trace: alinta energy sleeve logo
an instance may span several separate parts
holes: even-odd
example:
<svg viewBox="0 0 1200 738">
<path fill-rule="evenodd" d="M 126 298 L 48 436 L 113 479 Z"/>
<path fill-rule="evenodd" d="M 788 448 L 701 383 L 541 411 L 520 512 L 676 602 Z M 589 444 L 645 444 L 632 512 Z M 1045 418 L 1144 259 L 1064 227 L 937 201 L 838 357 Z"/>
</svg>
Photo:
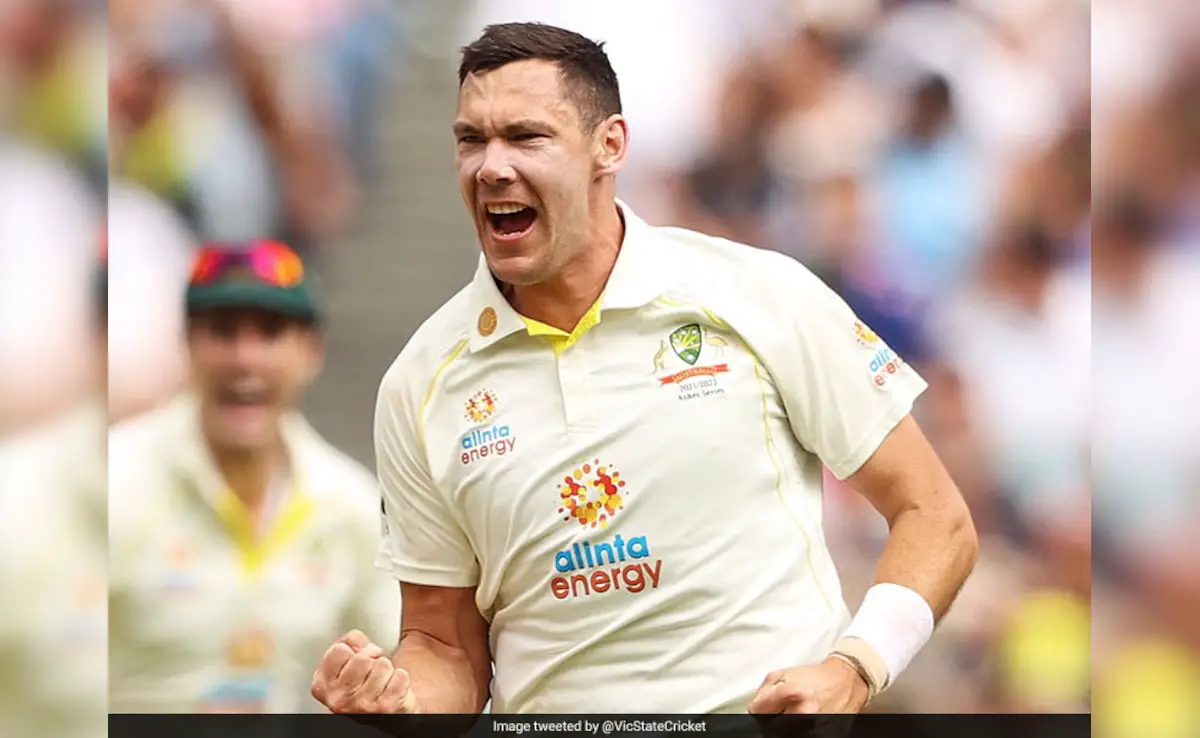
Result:
<svg viewBox="0 0 1200 738">
<path fill-rule="evenodd" d="M 886 388 L 889 378 L 901 371 L 905 364 L 904 360 L 885 344 L 877 334 L 864 324 L 860 322 L 854 322 L 854 328 L 858 344 L 873 351 L 868 364 L 868 370 L 876 387 L 882 389 Z"/>
<path fill-rule="evenodd" d="M 586 540 L 578 541 L 555 554 L 550 589 L 555 598 L 562 600 L 621 591 L 636 593 L 659 587 L 663 560 L 653 558 L 646 536 L 617 533 L 612 538 L 595 542 Z M 582 463 L 563 477 L 557 488 L 558 513 L 565 523 L 581 531 L 611 531 L 611 523 L 623 508 L 630 491 L 626 481 L 612 465 L 594 459 L 589 463 Z"/>
<path fill-rule="evenodd" d="M 501 456 L 512 451 L 515 446 L 515 437 L 507 424 L 491 424 L 483 427 L 475 427 L 463 436 L 460 442 L 462 451 L 460 461 L 465 466 L 489 456 Z M 466 401 L 464 417 L 474 424 L 481 425 L 491 420 L 495 414 L 497 407 L 497 398 L 495 393 L 490 390 L 481 390 L 473 395 Z"/>
</svg>

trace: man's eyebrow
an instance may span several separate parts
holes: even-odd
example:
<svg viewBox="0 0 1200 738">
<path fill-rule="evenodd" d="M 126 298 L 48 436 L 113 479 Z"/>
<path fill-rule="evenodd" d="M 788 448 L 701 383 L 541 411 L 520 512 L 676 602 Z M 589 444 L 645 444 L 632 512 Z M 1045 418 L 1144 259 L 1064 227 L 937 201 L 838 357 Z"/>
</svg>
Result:
<svg viewBox="0 0 1200 738">
<path fill-rule="evenodd" d="M 501 129 L 504 136 L 525 133 L 539 133 L 548 134 L 553 132 L 553 127 L 547 123 L 531 119 L 520 119 L 507 124 Z M 481 131 L 477 126 L 464 122 L 456 122 L 453 126 L 453 131 L 456 136 L 475 135 L 481 135 Z"/>
<path fill-rule="evenodd" d="M 504 126 L 503 130 L 506 135 L 510 135 L 514 133 L 536 132 L 541 133 L 547 133 L 553 130 L 552 126 L 545 122 L 529 119 L 521 119 L 512 122 Z"/>
<path fill-rule="evenodd" d="M 478 135 L 480 132 L 476 126 L 463 122 L 456 122 L 453 126 L 453 131 L 456 136 L 473 135 Z"/>
</svg>

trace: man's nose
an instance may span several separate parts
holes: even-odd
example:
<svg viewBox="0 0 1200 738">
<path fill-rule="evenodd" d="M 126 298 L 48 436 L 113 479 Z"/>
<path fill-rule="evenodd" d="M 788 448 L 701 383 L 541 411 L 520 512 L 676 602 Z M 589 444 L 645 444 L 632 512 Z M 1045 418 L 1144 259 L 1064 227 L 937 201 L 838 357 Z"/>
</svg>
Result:
<svg viewBox="0 0 1200 738">
<path fill-rule="evenodd" d="M 260 359 L 267 344 L 266 338 L 261 331 L 249 326 L 242 326 L 232 338 L 232 352 L 235 362 L 241 365 L 254 364 Z"/>
<path fill-rule="evenodd" d="M 503 141 L 492 141 L 487 145 L 484 156 L 477 174 L 477 180 L 481 183 L 488 186 L 498 186 L 509 185 L 516 181 L 516 173 L 511 164 L 508 150 Z"/>
</svg>

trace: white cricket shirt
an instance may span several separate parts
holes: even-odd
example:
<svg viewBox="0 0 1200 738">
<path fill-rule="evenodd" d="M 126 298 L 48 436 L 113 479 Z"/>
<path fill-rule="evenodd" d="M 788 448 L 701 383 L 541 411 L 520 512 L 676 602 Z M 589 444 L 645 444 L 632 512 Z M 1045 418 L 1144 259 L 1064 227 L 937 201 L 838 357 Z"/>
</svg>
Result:
<svg viewBox="0 0 1200 738">
<path fill-rule="evenodd" d="M 809 271 L 791 258 L 685 230 L 650 227 L 622 205 L 626 226 L 624 243 L 602 299 L 569 337 L 547 338 L 554 330 L 527 322 L 507 305 L 482 259 L 475 280 L 420 327 L 381 383 L 375 435 L 389 538 L 379 563 L 402 581 L 445 587 L 477 587 L 477 605 L 491 623 L 494 713 L 611 711 L 681 713 L 742 712 L 768 671 L 821 660 L 850 619 L 822 532 L 822 462 L 841 479 L 858 470 L 910 409 L 926 384 Z"/>
<path fill-rule="evenodd" d="M 107 695 L 106 528 L 104 454 L 105 409 L 102 403 L 89 403 L 27 433 L 0 440 L 0 736 L 50 735 L 65 738 L 89 738 L 106 735 Z"/>
<path fill-rule="evenodd" d="M 324 651 L 349 629 L 361 629 L 386 650 L 398 640 L 399 596 L 397 583 L 370 566 L 378 545 L 380 497 L 369 472 L 325 442 L 298 414 L 287 419 L 284 431 L 295 481 L 279 503 L 269 528 L 257 536 L 245 507 L 224 485 L 200 432 L 197 401 L 185 396 L 156 411 L 116 427 L 110 435 L 110 711 L 117 713 L 210 712 L 310 712 L 319 708 L 309 695 L 311 677 Z"/>
</svg>

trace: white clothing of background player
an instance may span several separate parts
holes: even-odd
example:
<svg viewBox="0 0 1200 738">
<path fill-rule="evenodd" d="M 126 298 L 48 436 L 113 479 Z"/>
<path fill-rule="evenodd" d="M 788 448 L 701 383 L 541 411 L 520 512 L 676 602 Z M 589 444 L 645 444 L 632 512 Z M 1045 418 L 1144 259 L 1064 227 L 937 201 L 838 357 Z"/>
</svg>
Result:
<svg viewBox="0 0 1200 738">
<path fill-rule="evenodd" d="M 495 713 L 661 712 L 854 713 L 901 674 L 951 603 L 974 565 L 978 541 L 964 500 L 909 413 L 926 384 L 808 270 L 789 258 L 683 230 L 650 227 L 614 197 L 614 179 L 629 150 L 617 81 L 600 46 L 573 32 L 533 23 L 491 26 L 464 51 L 455 131 L 460 187 L 484 251 L 475 280 L 420 328 L 382 381 L 376 416 L 377 458 L 389 533 L 380 564 L 400 579 L 403 595 L 402 639 L 394 655 L 355 632 L 330 647 L 314 675 L 313 694 L 335 713 L 476 713 L 490 700 Z M 822 464 L 862 493 L 888 521 L 891 532 L 872 587 L 852 619 L 820 531 Z"/>
</svg>

